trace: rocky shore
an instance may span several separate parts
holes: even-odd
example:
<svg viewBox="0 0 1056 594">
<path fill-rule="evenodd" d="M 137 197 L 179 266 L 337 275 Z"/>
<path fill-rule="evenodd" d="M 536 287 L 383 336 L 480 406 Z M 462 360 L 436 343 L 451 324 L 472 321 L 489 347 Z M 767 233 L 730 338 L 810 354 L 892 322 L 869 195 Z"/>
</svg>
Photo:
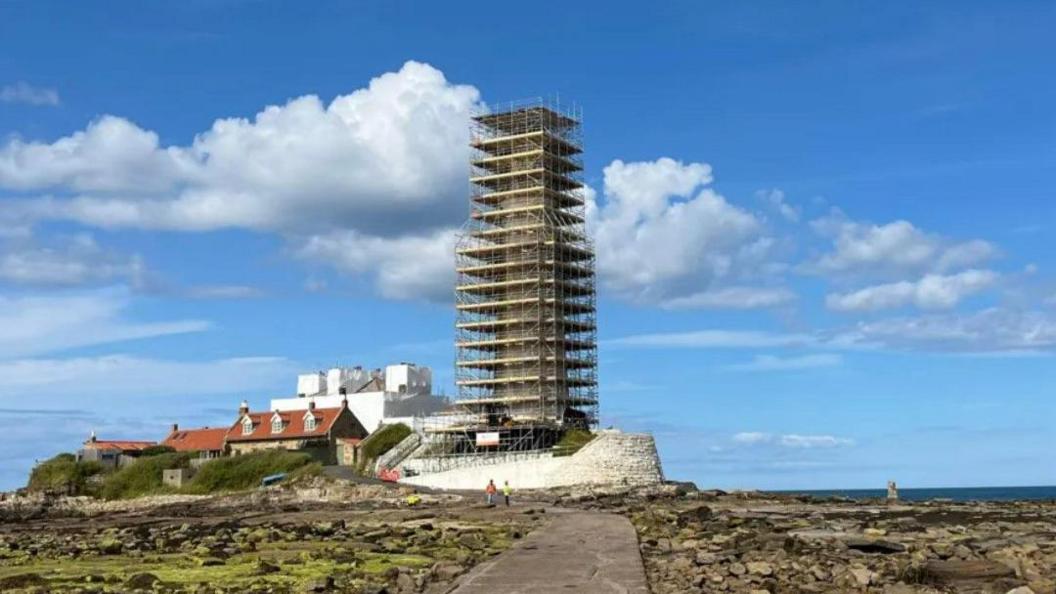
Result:
<svg viewBox="0 0 1056 594">
<path fill-rule="evenodd" d="M 224 497 L 169 501 L 165 498 L 112 505 L 96 502 L 59 501 L 43 508 L 26 501 L 0 509 L 5 516 L 0 528 L 0 592 L 199 592 L 203 593 L 284 592 L 356 592 L 400 594 L 447 591 L 452 581 L 476 564 L 503 551 L 541 523 L 545 515 L 533 509 L 509 511 L 465 504 L 458 497 L 422 495 L 419 503 L 407 505 L 407 491 L 383 486 L 356 487 L 324 484 L 316 488 L 267 491 Z"/>
<path fill-rule="evenodd" d="M 517 493 L 514 507 L 485 508 L 477 498 L 450 494 L 421 494 L 419 503 L 408 504 L 409 489 L 378 485 L 355 485 L 322 479 L 295 489 L 272 489 L 222 497 L 142 499 L 124 503 L 81 500 L 3 502 L 0 512 L 0 592 L 357 592 L 398 594 L 447 592 L 470 568 L 502 552 L 532 531 L 545 530 L 564 507 L 625 515 L 635 527 L 651 591 L 657 594 L 694 592 L 797 593 L 875 593 L 898 594 L 950 592 L 1056 594 L 1056 502 L 895 503 L 701 491 L 682 485 L 623 492 L 578 491 Z"/>
<path fill-rule="evenodd" d="M 1052 594 L 1056 591 L 1056 502 L 923 503 L 911 504 L 751 494 L 727 494 L 672 487 L 643 497 L 630 495 L 568 496 L 559 499 L 563 504 L 610 510 L 628 515 L 635 524 L 652 591 L 657 594 L 695 592 L 798 593 L 871 592 L 893 594 L 949 592 Z"/>
</svg>

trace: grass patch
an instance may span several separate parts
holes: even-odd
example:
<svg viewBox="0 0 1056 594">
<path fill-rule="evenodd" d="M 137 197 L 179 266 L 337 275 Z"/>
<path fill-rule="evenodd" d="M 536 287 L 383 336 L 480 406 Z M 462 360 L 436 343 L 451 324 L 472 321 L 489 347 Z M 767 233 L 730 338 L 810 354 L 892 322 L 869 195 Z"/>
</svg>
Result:
<svg viewBox="0 0 1056 594">
<path fill-rule="evenodd" d="M 555 457 L 562 456 L 568 456 L 575 453 L 588 443 L 594 439 L 595 435 L 588 430 L 580 429 L 571 429 L 566 432 L 554 447 L 553 454 Z"/>
<path fill-rule="evenodd" d="M 103 472 L 104 468 L 100 463 L 92 461 L 77 461 L 75 455 L 68 453 L 62 453 L 34 467 L 30 474 L 27 489 L 32 492 L 41 492 L 45 491 L 58 492 L 73 495 L 87 494 L 89 490 L 88 479 Z"/>
<path fill-rule="evenodd" d="M 360 444 L 360 458 L 359 469 L 360 474 L 372 474 L 373 467 L 377 459 L 409 436 L 412 432 L 411 428 L 401 422 L 396 424 L 386 425 L 378 429 Z"/>
<path fill-rule="evenodd" d="M 190 493 L 205 494 L 227 491 L 242 490 L 257 487 L 265 476 L 281 473 L 288 473 L 292 479 L 318 474 L 322 469 L 308 454 L 278 450 L 269 450 L 237 456 L 216 459 L 203 464 L 185 491 Z"/>
<path fill-rule="evenodd" d="M 174 490 L 163 485 L 163 471 L 168 469 L 185 468 L 189 465 L 190 456 L 185 453 L 162 453 L 156 455 L 143 457 L 106 477 L 101 487 L 100 494 L 104 499 L 125 499 L 154 494 L 173 492 Z"/>
</svg>

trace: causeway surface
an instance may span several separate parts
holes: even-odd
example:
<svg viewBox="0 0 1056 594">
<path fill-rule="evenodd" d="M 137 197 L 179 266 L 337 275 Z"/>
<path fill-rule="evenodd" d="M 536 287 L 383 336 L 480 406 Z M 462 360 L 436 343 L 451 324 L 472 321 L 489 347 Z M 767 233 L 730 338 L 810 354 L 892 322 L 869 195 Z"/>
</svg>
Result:
<svg viewBox="0 0 1056 594">
<path fill-rule="evenodd" d="M 635 528 L 625 517 L 607 513 L 549 509 L 550 523 L 532 533 L 511 549 L 477 566 L 463 578 L 452 592 L 456 594 L 493 594 L 498 591 L 507 594 L 550 593 L 555 592 L 649 594 Z"/>
</svg>

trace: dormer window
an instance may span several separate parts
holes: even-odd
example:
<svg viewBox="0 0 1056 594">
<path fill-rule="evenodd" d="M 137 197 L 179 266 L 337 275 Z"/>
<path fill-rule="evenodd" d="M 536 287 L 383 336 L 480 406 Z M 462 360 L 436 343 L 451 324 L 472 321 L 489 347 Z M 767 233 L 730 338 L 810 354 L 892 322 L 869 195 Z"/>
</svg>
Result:
<svg viewBox="0 0 1056 594">
<path fill-rule="evenodd" d="M 282 433 L 284 426 L 282 418 L 277 414 L 272 417 L 271 422 L 271 433 Z"/>
<path fill-rule="evenodd" d="M 248 416 L 243 419 L 242 424 L 242 435 L 250 435 L 253 431 L 253 422 Z"/>
<path fill-rule="evenodd" d="M 317 424 L 316 418 L 310 414 L 305 417 L 304 422 L 304 427 L 306 432 L 312 432 L 316 430 Z"/>
</svg>

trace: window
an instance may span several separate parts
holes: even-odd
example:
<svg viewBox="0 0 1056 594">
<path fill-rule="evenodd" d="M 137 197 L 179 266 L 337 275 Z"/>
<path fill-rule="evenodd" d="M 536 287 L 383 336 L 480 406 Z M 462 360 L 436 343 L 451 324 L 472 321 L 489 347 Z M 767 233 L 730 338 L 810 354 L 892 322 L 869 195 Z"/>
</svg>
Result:
<svg viewBox="0 0 1056 594">
<path fill-rule="evenodd" d="M 281 433 L 284 428 L 282 418 L 277 415 L 272 418 L 271 423 L 271 433 Z"/>
<path fill-rule="evenodd" d="M 247 435 L 253 433 L 253 424 L 252 420 L 247 416 L 242 422 L 242 431 L 243 435 Z"/>
<path fill-rule="evenodd" d="M 305 431 L 311 432 L 316 430 L 316 426 L 317 422 L 315 416 L 309 415 L 305 417 L 304 424 Z"/>
</svg>

